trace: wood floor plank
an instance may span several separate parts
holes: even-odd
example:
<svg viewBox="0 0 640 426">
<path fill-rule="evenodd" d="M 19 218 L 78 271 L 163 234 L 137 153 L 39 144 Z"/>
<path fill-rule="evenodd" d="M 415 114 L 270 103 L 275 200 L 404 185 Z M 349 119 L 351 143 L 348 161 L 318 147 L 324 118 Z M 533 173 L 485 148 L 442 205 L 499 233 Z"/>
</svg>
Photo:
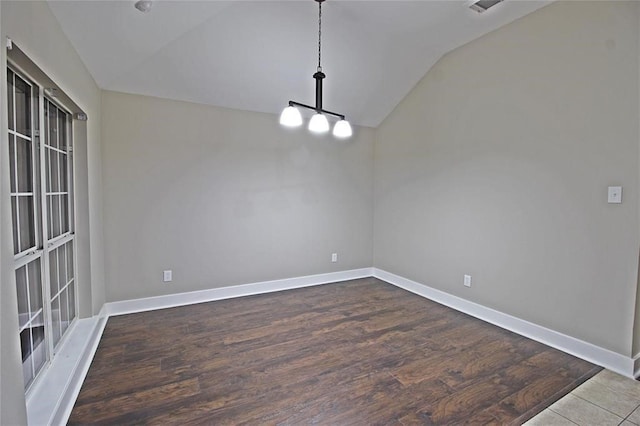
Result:
<svg viewBox="0 0 640 426">
<path fill-rule="evenodd" d="M 382 424 L 386 425 L 435 424 L 520 424 L 599 371 L 599 367 L 407 292 L 373 278 L 121 316 L 110 318 L 68 424 L 217 424 Z"/>
</svg>

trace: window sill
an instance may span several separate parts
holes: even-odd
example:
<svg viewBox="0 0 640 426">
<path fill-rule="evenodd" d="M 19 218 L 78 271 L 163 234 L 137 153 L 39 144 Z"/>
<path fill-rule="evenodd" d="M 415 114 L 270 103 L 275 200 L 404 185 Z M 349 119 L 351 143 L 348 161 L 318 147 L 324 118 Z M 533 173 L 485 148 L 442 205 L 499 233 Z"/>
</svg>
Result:
<svg viewBox="0 0 640 426">
<path fill-rule="evenodd" d="M 27 416 L 29 425 L 51 425 L 66 424 L 76 399 L 95 353 L 107 319 L 103 316 L 95 316 L 91 318 L 77 320 L 51 363 L 42 373 L 27 395 Z"/>
</svg>

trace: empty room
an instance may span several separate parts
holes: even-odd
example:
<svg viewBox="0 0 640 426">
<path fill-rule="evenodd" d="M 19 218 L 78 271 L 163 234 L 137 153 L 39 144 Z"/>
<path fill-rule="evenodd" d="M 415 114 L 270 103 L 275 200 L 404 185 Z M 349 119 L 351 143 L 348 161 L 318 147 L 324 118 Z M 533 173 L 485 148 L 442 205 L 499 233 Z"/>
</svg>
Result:
<svg viewBox="0 0 640 426">
<path fill-rule="evenodd" d="M 115 1 L 1 1 L 0 108 L 0 425 L 170 424 L 475 425 L 640 425 L 640 230 L 640 1 L 465 0 Z"/>
</svg>

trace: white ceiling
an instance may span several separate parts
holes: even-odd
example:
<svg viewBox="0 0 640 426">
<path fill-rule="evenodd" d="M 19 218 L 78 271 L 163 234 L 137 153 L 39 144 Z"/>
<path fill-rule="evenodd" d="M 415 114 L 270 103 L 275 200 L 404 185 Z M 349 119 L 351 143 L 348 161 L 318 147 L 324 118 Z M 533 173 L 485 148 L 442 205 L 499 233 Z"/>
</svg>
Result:
<svg viewBox="0 0 640 426">
<path fill-rule="evenodd" d="M 286 1 L 155 1 L 149 13 L 142 13 L 133 8 L 134 1 L 81 1 L 49 0 L 51 9 L 97 83 L 103 89 L 154 96 L 251 111 L 279 113 L 289 100 L 314 104 L 315 82 L 312 77 L 317 65 L 317 2 L 310 0 Z M 548 0 L 531 1 L 507 0 L 481 15 L 470 9 L 468 0 L 412 1 L 359 1 L 331 0 L 323 3 L 322 67 L 325 74 L 323 107 L 344 114 L 354 124 L 376 127 L 393 109 L 438 59 L 453 49 L 548 4 Z"/>
</svg>

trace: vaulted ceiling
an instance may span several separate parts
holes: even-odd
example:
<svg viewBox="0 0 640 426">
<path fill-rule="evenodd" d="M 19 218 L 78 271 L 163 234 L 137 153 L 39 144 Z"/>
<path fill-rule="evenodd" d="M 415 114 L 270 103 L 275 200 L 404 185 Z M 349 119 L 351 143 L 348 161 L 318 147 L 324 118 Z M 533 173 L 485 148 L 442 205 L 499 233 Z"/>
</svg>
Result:
<svg viewBox="0 0 640 426">
<path fill-rule="evenodd" d="M 49 6 L 97 83 L 102 89 L 153 96 L 258 112 L 279 113 L 290 99 L 313 105 L 315 85 L 312 77 L 317 65 L 317 2 L 310 0 L 286 1 L 155 1 L 150 11 L 144 14 L 134 8 L 134 1 L 50 1 Z M 465 0 L 420 1 L 364 1 L 328 0 L 323 5 L 322 67 L 327 76 L 324 82 L 324 108 L 345 114 L 353 124 L 376 127 L 430 68 L 447 52 L 546 5 L 549 1 L 507 0 L 482 14 L 469 9 L 470 2 Z"/>
</svg>

